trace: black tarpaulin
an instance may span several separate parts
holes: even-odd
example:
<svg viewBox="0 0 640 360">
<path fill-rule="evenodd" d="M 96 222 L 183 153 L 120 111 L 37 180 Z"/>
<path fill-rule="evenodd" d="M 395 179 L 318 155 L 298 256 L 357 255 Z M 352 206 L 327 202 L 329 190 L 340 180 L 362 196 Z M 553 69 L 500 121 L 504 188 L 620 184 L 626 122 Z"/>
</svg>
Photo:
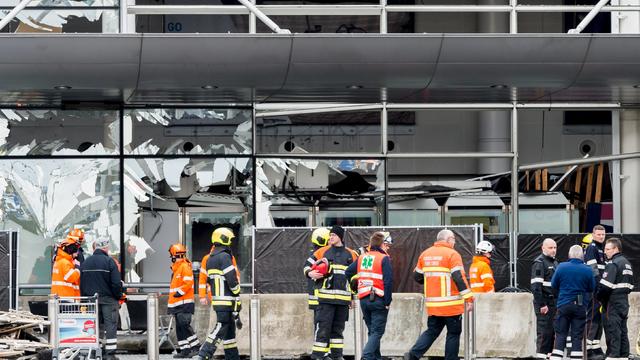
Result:
<svg viewBox="0 0 640 360">
<path fill-rule="evenodd" d="M 491 235 L 484 235 L 483 238 L 494 245 L 494 250 L 491 256 L 491 268 L 493 272 L 495 281 L 495 288 L 497 292 L 510 285 L 509 257 L 509 236 L 506 234 L 493 234 Z"/>
<path fill-rule="evenodd" d="M 307 228 L 271 228 L 267 229 L 256 229 L 255 238 L 255 262 L 254 285 L 257 293 L 302 293 L 306 291 L 306 282 L 303 272 L 304 263 L 310 254 L 311 245 L 309 239 L 312 230 Z M 413 280 L 413 271 L 420 253 L 433 244 L 437 233 L 445 227 L 432 228 L 418 227 L 390 228 L 377 228 L 347 227 L 345 234 L 345 245 L 353 249 L 366 245 L 370 236 L 376 231 L 389 231 L 393 240 L 393 245 L 390 253 L 394 275 L 394 292 L 422 292 L 422 287 Z M 471 227 L 449 227 L 456 235 L 457 239 L 455 248 L 460 252 L 466 269 L 470 265 L 475 247 L 476 228 Z"/>
</svg>

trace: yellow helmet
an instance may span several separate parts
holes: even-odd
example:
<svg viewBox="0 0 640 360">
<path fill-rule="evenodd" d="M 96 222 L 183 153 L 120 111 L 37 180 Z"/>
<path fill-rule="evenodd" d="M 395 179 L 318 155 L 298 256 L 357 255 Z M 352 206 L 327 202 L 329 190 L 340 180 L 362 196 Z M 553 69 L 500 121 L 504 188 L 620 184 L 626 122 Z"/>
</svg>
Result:
<svg viewBox="0 0 640 360">
<path fill-rule="evenodd" d="M 589 246 L 593 240 L 593 236 L 592 233 L 590 233 L 586 235 L 582 238 L 582 247 L 583 249 Z"/>
<path fill-rule="evenodd" d="M 213 244 L 220 244 L 224 246 L 230 246 L 231 244 L 231 240 L 236 237 L 235 236 L 232 230 L 228 228 L 224 227 L 222 227 L 217 229 L 212 233 L 211 240 Z"/>
<path fill-rule="evenodd" d="M 328 242 L 330 235 L 330 231 L 328 228 L 324 227 L 323 228 L 319 228 L 313 231 L 312 235 L 311 236 L 311 242 L 316 245 L 322 247 L 326 246 Z"/>
</svg>

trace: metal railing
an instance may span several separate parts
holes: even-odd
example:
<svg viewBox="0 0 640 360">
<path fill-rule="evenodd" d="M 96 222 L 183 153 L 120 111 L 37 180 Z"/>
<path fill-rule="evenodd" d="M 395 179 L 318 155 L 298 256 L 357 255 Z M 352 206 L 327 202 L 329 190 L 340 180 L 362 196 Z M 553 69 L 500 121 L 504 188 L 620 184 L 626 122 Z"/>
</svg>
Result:
<svg viewBox="0 0 640 360">
<path fill-rule="evenodd" d="M 249 26 L 249 33 L 256 33 L 255 21 L 256 16 L 275 32 L 289 34 L 288 30 L 280 29 L 267 16 L 378 16 L 380 22 L 379 33 L 387 33 L 388 23 L 388 14 L 396 13 L 509 13 L 509 33 L 518 33 L 518 14 L 525 13 L 556 13 L 579 12 L 590 13 L 588 19 L 570 33 L 579 33 L 598 12 L 621 12 L 640 11 L 640 5 L 605 5 L 601 2 L 596 5 L 532 5 L 518 4 L 518 0 L 511 0 L 505 5 L 387 5 L 387 0 L 380 0 L 380 4 L 356 5 L 343 5 L 329 4 L 325 5 L 309 4 L 252 5 L 251 6 L 237 5 L 127 5 L 127 14 L 131 16 L 140 15 L 245 15 L 249 16 L 249 24 L 253 22 L 255 26 Z"/>
</svg>

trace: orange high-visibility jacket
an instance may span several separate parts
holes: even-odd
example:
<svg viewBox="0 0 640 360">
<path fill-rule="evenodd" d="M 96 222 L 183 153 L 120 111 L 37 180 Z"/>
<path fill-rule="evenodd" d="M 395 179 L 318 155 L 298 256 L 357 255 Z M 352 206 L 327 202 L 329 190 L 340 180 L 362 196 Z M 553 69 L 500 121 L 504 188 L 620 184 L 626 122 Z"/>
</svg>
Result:
<svg viewBox="0 0 640 360">
<path fill-rule="evenodd" d="M 469 273 L 471 290 L 475 293 L 483 293 L 494 292 L 495 290 L 494 286 L 495 282 L 490 264 L 490 259 L 484 256 L 474 256 L 472 265 L 470 266 Z"/>
<path fill-rule="evenodd" d="M 358 280 L 358 298 L 362 299 L 370 295 L 372 291 L 379 297 L 384 298 L 384 286 L 382 264 L 383 259 L 388 256 L 388 255 L 375 251 L 367 251 L 358 258 L 357 268 Z"/>
<path fill-rule="evenodd" d="M 174 308 L 186 304 L 194 303 L 194 291 L 193 287 L 194 283 L 193 273 L 191 264 L 186 258 L 178 258 L 171 268 L 173 273 L 170 285 L 170 291 L 168 301 L 168 308 Z M 176 297 L 173 295 L 177 293 L 182 296 Z"/>
<path fill-rule="evenodd" d="M 68 254 L 61 249 L 58 249 L 52 271 L 51 294 L 55 294 L 61 297 L 76 297 L 80 296 L 80 291 L 79 287 L 80 279 L 80 271 L 75 268 L 72 255 Z"/>
<path fill-rule="evenodd" d="M 414 272 L 416 279 L 423 276 L 424 282 L 424 287 L 425 305 L 428 315 L 433 316 L 450 316 L 461 315 L 464 311 L 464 301 L 473 299 L 473 294 L 468 287 L 461 256 L 451 245 L 444 241 L 437 241 L 434 245 L 423 252 L 420 256 Z"/>
<path fill-rule="evenodd" d="M 198 294 L 199 298 L 203 298 L 206 296 L 209 302 L 213 299 L 211 294 L 210 287 L 208 284 L 208 274 L 206 266 L 208 260 L 210 256 L 210 252 L 202 258 L 200 271 L 199 273 L 199 277 Z M 235 256 L 232 256 L 232 263 L 236 269 L 237 274 L 238 282 L 240 282 L 240 274 L 238 269 L 236 260 Z M 211 250 L 213 252 L 213 246 Z"/>
</svg>

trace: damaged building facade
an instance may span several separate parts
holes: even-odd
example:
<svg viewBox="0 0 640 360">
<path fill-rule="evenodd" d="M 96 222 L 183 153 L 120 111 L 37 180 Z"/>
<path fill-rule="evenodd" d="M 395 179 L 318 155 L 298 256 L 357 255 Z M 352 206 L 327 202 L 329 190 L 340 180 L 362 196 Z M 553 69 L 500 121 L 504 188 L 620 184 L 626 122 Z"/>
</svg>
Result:
<svg viewBox="0 0 640 360">
<path fill-rule="evenodd" d="M 403 226 L 482 224 L 484 234 L 504 237 L 513 249 L 518 234 L 565 234 L 586 232 L 594 223 L 606 224 L 611 232 L 640 233 L 638 217 L 640 130 L 640 37 L 640 3 L 635 0 L 596 7 L 597 1 L 442 1 L 257 1 L 257 8 L 234 1 L 138 1 L 128 0 L 78 1 L 0 0 L 0 225 L 15 247 L 11 297 L 47 293 L 52 246 L 74 225 L 86 230 L 88 241 L 107 236 L 112 240 L 111 252 L 122 264 L 124 281 L 132 287 L 164 288 L 170 276 L 168 247 L 178 241 L 186 244 L 195 262 L 209 251 L 211 230 L 219 226 L 230 226 L 239 237 L 235 247 L 244 285 L 252 284 L 252 227 Z"/>
</svg>

